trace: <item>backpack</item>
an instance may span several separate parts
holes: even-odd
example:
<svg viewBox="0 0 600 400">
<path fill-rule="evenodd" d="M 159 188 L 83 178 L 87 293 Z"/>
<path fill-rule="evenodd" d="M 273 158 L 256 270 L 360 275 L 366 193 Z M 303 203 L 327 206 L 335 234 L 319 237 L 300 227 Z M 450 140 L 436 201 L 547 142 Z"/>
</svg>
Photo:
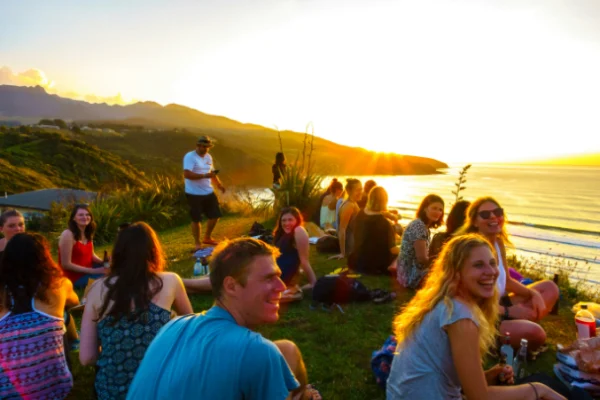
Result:
<svg viewBox="0 0 600 400">
<path fill-rule="evenodd" d="M 312 298 L 314 303 L 322 303 L 327 305 L 338 304 L 344 304 L 352 302 L 370 301 L 372 297 L 371 293 L 365 285 L 356 279 L 348 277 L 344 275 L 328 275 L 318 279 L 313 288 L 312 293 Z"/>
<path fill-rule="evenodd" d="M 395 351 L 396 351 L 397 343 L 396 339 L 394 335 L 390 335 L 385 341 L 381 349 L 377 350 L 372 353 L 371 364 L 371 368 L 374 374 L 375 374 L 376 382 L 381 388 L 386 389 L 386 385 L 389 375 Z"/>
<path fill-rule="evenodd" d="M 316 243 L 316 248 L 319 253 L 340 253 L 340 248 L 339 241 L 337 237 L 329 235 L 326 235 L 319 238 Z"/>
</svg>

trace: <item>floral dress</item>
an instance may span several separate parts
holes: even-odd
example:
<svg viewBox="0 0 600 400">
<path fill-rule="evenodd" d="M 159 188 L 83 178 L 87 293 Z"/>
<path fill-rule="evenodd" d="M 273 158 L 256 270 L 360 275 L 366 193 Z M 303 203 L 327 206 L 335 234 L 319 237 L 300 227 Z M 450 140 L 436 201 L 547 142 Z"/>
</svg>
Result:
<svg viewBox="0 0 600 400">
<path fill-rule="evenodd" d="M 400 253 L 398 260 L 397 277 L 399 283 L 405 287 L 412 288 L 417 288 L 429 270 L 428 265 L 421 265 L 417 259 L 414 245 L 415 241 L 420 240 L 426 240 L 428 248 L 430 243 L 430 232 L 425 223 L 419 217 L 408 224 L 402 238 Z"/>
<path fill-rule="evenodd" d="M 171 312 L 150 302 L 148 310 L 144 312 L 135 320 L 129 321 L 127 317 L 120 318 L 115 324 L 114 316 L 109 316 L 99 321 L 97 326 L 98 334 L 102 344 L 102 348 L 97 365 L 98 369 L 95 382 L 95 386 L 99 400 L 110 399 L 125 399 L 130 384 L 141 362 L 148 347 L 160 329 L 170 321 Z"/>
</svg>

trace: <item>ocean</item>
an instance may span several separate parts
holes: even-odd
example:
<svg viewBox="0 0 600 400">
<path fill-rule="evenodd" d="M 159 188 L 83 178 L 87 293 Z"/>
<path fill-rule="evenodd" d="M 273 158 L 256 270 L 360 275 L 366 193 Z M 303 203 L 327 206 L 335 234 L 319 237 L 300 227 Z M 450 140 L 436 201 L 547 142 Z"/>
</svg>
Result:
<svg viewBox="0 0 600 400">
<path fill-rule="evenodd" d="M 550 275 L 554 269 L 566 266 L 574 271 L 569 278 L 600 284 L 600 167 L 545 166 L 473 164 L 467 174 L 466 188 L 461 194 L 467 201 L 482 196 L 493 196 L 504 208 L 508 221 L 507 228 L 514 246 L 513 252 L 520 258 L 541 265 Z M 387 190 L 389 197 L 389 207 L 398 209 L 403 218 L 401 222 L 404 226 L 411 221 L 422 198 L 431 193 L 439 194 L 446 201 L 445 214 L 449 212 L 455 198 L 452 192 L 463 164 L 440 170 L 441 174 L 422 176 L 387 176 L 359 177 L 363 183 L 372 178 Z M 338 177 L 343 183 L 346 177 Z M 331 181 L 327 177 L 324 186 Z"/>
</svg>

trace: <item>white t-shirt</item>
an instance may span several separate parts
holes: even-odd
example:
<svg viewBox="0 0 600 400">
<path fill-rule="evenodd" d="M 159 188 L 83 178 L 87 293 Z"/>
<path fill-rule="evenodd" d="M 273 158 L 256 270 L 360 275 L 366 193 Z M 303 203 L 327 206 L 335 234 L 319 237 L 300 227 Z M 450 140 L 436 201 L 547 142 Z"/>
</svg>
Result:
<svg viewBox="0 0 600 400">
<path fill-rule="evenodd" d="M 213 161 L 211 155 L 207 153 L 203 156 L 199 156 L 195 150 L 186 154 L 183 159 L 183 169 L 188 170 L 197 174 L 206 174 L 211 172 L 214 170 Z M 194 180 L 185 179 L 185 193 L 195 195 L 207 195 L 214 192 L 210 178 Z"/>
</svg>

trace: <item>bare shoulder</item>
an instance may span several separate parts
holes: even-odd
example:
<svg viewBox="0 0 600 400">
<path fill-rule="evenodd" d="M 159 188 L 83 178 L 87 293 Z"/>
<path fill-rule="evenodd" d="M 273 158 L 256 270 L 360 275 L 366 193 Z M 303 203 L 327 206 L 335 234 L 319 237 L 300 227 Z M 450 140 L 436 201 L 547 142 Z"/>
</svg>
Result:
<svg viewBox="0 0 600 400">
<path fill-rule="evenodd" d="M 297 236 L 304 236 L 308 237 L 308 233 L 304 226 L 297 226 L 294 231 L 294 234 Z"/>
<path fill-rule="evenodd" d="M 178 284 L 181 279 L 179 275 L 173 272 L 160 272 L 156 275 L 162 279 L 163 283 L 163 285 L 168 284 L 166 285 L 171 285 Z"/>
<path fill-rule="evenodd" d="M 74 240 L 74 237 L 72 232 L 68 229 L 66 229 L 60 234 L 59 239 L 69 239 Z"/>
</svg>

